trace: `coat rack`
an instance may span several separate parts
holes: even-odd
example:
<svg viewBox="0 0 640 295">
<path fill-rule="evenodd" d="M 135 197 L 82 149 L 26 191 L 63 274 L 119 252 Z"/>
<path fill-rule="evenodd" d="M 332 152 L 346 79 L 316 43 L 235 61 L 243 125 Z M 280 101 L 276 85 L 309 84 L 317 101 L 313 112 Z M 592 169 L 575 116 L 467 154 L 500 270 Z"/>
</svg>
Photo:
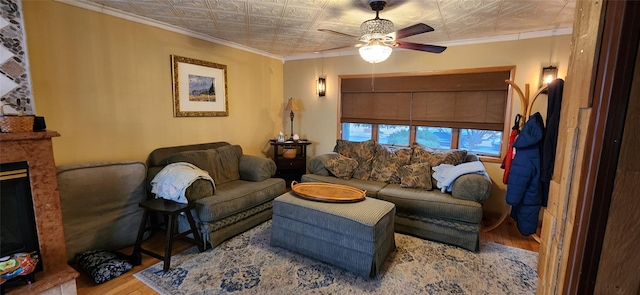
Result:
<svg viewBox="0 0 640 295">
<path fill-rule="evenodd" d="M 548 84 L 542 87 L 530 98 L 530 87 L 529 83 L 525 84 L 525 92 L 523 93 L 521 89 L 516 85 L 514 81 L 509 80 L 505 80 L 505 82 L 512 86 L 512 87 L 518 95 L 521 103 L 520 113 L 522 118 L 520 122 L 519 128 L 522 128 L 529 116 L 532 108 L 538 96 L 544 92 L 548 89 Z M 501 215 L 498 221 L 494 224 L 488 227 L 483 229 L 482 232 L 488 232 L 495 229 L 503 223 L 511 210 L 511 206 L 509 204 L 509 209 Z M 540 244 L 540 238 L 536 233 L 531 236 Z"/>
</svg>

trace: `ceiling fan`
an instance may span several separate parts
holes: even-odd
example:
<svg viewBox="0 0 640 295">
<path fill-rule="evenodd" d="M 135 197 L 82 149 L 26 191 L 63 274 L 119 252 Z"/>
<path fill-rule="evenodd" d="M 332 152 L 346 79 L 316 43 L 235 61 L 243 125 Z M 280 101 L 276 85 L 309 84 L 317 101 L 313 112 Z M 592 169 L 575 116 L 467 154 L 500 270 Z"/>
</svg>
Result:
<svg viewBox="0 0 640 295">
<path fill-rule="evenodd" d="M 361 33 L 360 37 L 327 29 L 318 29 L 319 31 L 331 33 L 356 39 L 364 43 L 355 45 L 359 50 L 361 57 L 365 60 L 371 63 L 378 63 L 387 59 L 390 55 L 393 48 L 400 48 L 435 53 L 442 53 L 447 47 L 440 46 L 400 41 L 397 40 L 407 37 L 428 32 L 435 31 L 432 27 L 422 23 L 416 24 L 394 32 L 393 29 L 393 23 L 389 20 L 379 18 L 379 12 L 384 9 L 387 1 L 370 0 L 369 5 L 376 13 L 376 17 L 362 23 L 360 27 Z M 324 51 L 347 48 L 352 46 L 333 48 Z"/>
</svg>

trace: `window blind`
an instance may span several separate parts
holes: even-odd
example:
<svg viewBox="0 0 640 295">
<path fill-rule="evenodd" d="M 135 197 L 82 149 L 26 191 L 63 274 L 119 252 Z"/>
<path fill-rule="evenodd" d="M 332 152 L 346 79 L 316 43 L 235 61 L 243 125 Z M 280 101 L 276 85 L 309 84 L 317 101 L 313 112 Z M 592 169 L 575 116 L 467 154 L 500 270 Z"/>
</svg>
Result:
<svg viewBox="0 0 640 295">
<path fill-rule="evenodd" d="M 371 78 L 363 77 L 341 77 L 341 122 L 404 125 L 419 125 L 441 127 L 481 129 L 503 131 L 508 95 L 508 85 L 504 81 L 511 77 L 511 68 L 498 71 L 426 75 L 379 77 L 375 78 L 375 91 L 372 91 Z"/>
</svg>

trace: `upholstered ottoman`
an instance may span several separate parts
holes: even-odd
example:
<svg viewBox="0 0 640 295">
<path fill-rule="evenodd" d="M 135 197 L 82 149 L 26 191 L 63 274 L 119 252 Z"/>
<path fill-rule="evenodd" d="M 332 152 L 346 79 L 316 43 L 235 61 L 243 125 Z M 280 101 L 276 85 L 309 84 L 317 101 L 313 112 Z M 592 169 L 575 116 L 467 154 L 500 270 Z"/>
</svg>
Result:
<svg viewBox="0 0 640 295">
<path fill-rule="evenodd" d="M 389 202 L 370 198 L 354 203 L 329 203 L 313 201 L 300 198 L 290 193 L 286 193 L 274 199 L 271 238 L 271 245 L 281 247 L 318 260 L 335 265 L 364 277 L 373 277 L 377 275 L 388 254 L 395 250 L 394 227 L 395 205 Z"/>
</svg>

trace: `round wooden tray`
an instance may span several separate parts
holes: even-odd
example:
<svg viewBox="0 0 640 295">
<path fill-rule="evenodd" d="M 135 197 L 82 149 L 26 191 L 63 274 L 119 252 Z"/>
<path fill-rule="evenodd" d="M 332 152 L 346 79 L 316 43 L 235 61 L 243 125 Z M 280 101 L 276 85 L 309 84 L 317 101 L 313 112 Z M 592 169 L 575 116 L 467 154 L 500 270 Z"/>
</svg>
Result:
<svg viewBox="0 0 640 295">
<path fill-rule="evenodd" d="M 291 188 L 296 195 L 305 199 L 316 201 L 341 203 L 356 202 L 364 200 L 366 195 L 366 191 L 349 186 L 336 184 L 313 182 L 297 183 L 296 181 L 292 181 Z"/>
</svg>

